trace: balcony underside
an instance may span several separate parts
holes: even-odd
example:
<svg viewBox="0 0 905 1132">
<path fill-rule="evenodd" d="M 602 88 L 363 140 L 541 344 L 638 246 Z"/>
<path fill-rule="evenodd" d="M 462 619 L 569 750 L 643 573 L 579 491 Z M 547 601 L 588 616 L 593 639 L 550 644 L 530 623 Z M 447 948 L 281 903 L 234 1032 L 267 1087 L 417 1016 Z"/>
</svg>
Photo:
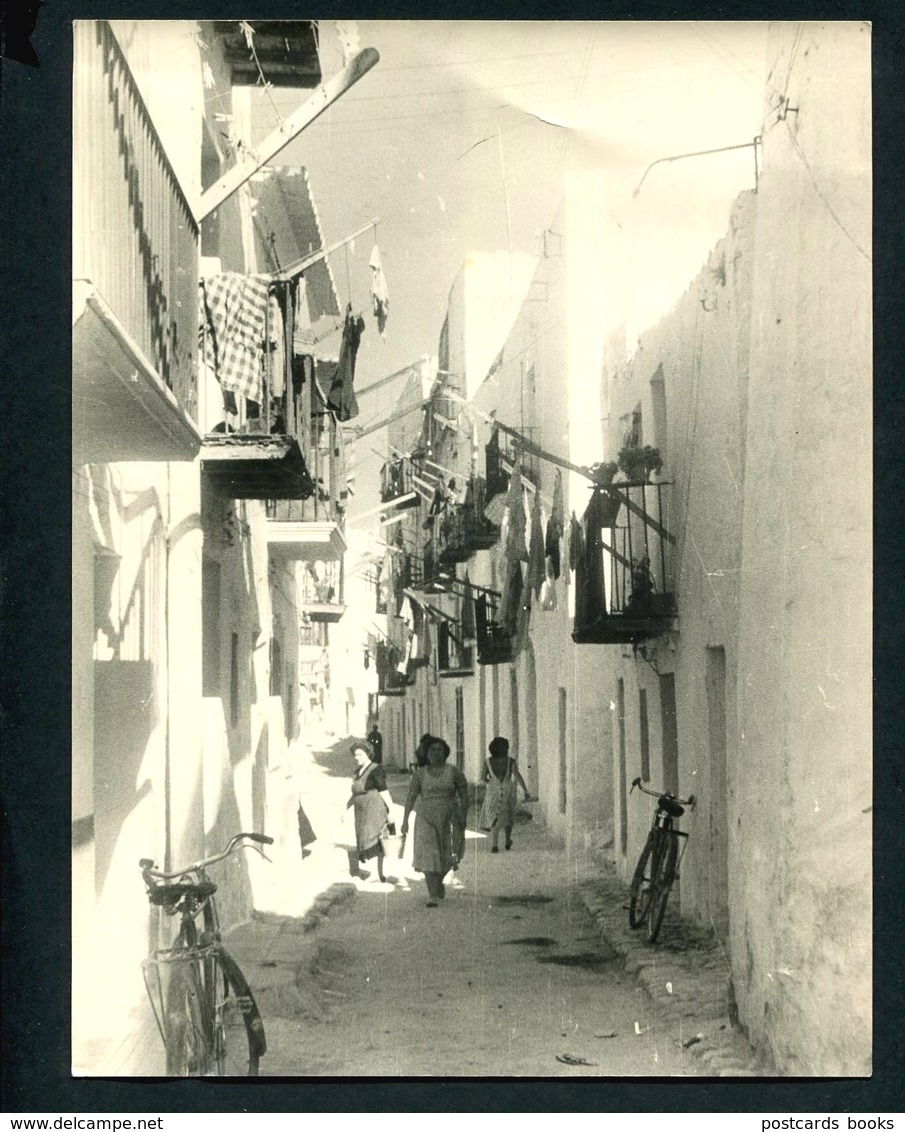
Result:
<svg viewBox="0 0 905 1132">
<path fill-rule="evenodd" d="M 312 621 L 335 623 L 341 620 L 346 610 L 346 604 L 331 602 L 318 603 L 303 602 L 303 609 Z"/>
<path fill-rule="evenodd" d="M 675 610 L 665 612 L 648 612 L 636 615 L 625 612 L 611 614 L 602 616 L 592 623 L 573 630 L 572 639 L 575 644 L 632 644 L 661 636 L 672 628 L 675 616 Z M 673 595 L 656 595 L 662 597 L 670 597 Z"/>
<path fill-rule="evenodd" d="M 92 284 L 78 282 L 74 296 L 74 318 L 72 338 L 73 414 L 73 455 L 76 463 L 105 463 L 121 461 L 193 461 L 201 445 L 201 436 L 193 421 Z"/>
<path fill-rule="evenodd" d="M 329 562 L 341 559 L 346 548 L 346 542 L 341 529 L 336 522 L 293 521 L 270 518 L 267 523 L 268 548 L 272 556 L 289 560 Z"/>
<path fill-rule="evenodd" d="M 437 672 L 440 678 L 452 678 L 474 676 L 474 668 L 470 666 L 469 667 L 445 669 L 441 669 Z"/>
<path fill-rule="evenodd" d="M 245 434 L 206 434 L 202 444 L 202 470 L 216 486 L 233 499 L 305 499 L 313 493 L 314 485 L 297 440 L 287 435 Z"/>
<path fill-rule="evenodd" d="M 473 552 L 470 548 L 465 545 L 460 543 L 447 545 L 441 550 L 438 557 L 440 563 L 445 565 L 465 562 L 472 556 Z"/>
</svg>

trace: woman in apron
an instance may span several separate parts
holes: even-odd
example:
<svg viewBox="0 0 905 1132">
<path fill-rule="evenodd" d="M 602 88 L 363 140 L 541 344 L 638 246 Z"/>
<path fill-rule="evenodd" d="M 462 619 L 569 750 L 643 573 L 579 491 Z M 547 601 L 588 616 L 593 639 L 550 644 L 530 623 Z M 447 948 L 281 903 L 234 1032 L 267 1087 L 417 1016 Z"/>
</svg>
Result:
<svg viewBox="0 0 905 1132">
<path fill-rule="evenodd" d="M 375 857 L 379 881 L 384 882 L 384 855 L 381 839 L 385 832 L 395 833 L 395 827 L 389 823 L 390 808 L 393 803 L 387 787 L 385 771 L 374 758 L 370 746 L 362 741 L 356 741 L 350 749 L 356 764 L 356 771 L 353 777 L 350 799 L 347 805 L 354 807 L 354 813 L 356 844 L 359 863 Z M 359 868 L 358 875 L 366 879 L 371 873 Z"/>
</svg>

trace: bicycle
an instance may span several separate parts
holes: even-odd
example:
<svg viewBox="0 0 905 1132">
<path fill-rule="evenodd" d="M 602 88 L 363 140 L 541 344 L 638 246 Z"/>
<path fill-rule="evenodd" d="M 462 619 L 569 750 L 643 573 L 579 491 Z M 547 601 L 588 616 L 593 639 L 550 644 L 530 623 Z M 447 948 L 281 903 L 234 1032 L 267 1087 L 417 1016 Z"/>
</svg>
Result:
<svg viewBox="0 0 905 1132">
<path fill-rule="evenodd" d="M 639 776 L 632 781 L 630 793 L 637 787 L 643 792 L 658 800 L 647 839 L 639 857 L 631 882 L 629 909 L 629 923 L 632 928 L 638 928 L 646 921 L 648 942 L 655 942 L 661 927 L 670 891 L 679 874 L 679 865 L 687 847 L 689 834 L 674 827 L 674 821 L 683 815 L 687 805 L 693 810 L 697 802 L 694 794 L 683 800 L 668 792 L 656 792 L 645 788 Z M 684 839 L 680 853 L 679 838 Z"/>
<path fill-rule="evenodd" d="M 138 862 L 151 905 L 161 908 L 167 916 L 180 916 L 180 926 L 173 946 L 156 950 L 142 965 L 145 985 L 166 1052 L 167 1076 L 258 1076 L 260 1059 L 267 1050 L 262 1018 L 250 988 L 239 966 L 222 944 L 215 895 L 218 886 L 207 877 L 207 869 L 230 855 L 236 847 L 253 848 L 268 860 L 260 846 L 274 843 L 272 838 L 260 833 L 240 833 L 231 838 L 224 851 L 169 873 L 156 868 L 149 858 Z M 202 915 L 201 931 L 195 921 Z"/>
</svg>

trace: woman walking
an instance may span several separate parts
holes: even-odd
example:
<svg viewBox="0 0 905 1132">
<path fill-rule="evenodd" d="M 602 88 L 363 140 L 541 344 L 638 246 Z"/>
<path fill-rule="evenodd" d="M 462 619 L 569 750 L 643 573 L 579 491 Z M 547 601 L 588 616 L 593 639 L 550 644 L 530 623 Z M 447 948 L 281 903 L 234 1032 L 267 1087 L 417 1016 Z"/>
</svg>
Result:
<svg viewBox="0 0 905 1132">
<path fill-rule="evenodd" d="M 374 757 L 374 752 L 365 741 L 355 741 L 350 748 L 357 767 L 352 782 L 351 795 L 347 807 L 354 807 L 356 845 L 359 863 L 375 857 L 379 881 L 384 882 L 384 854 L 380 839 L 385 831 L 395 834 L 395 828 L 389 821 L 392 800 L 387 787 L 385 772 Z M 371 874 L 359 867 L 357 875 L 365 879 Z"/>
<path fill-rule="evenodd" d="M 457 865 L 464 849 L 464 835 L 468 803 L 468 785 L 463 773 L 447 763 L 451 748 L 444 740 L 433 737 L 427 749 L 427 765 L 413 770 L 401 828 L 402 836 L 407 834 L 409 816 L 417 801 L 417 816 L 414 835 L 413 868 L 424 873 L 428 894 L 427 907 L 435 907 L 445 896 L 443 878 L 449 870 Z"/>
<path fill-rule="evenodd" d="M 516 760 L 509 755 L 509 740 L 499 735 L 491 741 L 485 767 L 486 791 L 480 819 L 481 828 L 490 832 L 491 853 L 499 853 L 498 839 L 501 827 L 505 834 L 505 847 L 508 851 L 512 846 L 512 834 L 517 804 L 517 785 L 521 785 L 526 802 L 532 799 L 518 768 Z"/>
</svg>

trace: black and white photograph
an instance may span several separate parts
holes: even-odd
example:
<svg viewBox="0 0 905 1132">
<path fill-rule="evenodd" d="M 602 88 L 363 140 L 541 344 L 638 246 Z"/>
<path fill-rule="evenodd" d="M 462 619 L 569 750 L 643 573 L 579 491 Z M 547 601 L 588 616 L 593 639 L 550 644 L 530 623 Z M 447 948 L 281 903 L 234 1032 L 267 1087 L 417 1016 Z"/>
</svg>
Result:
<svg viewBox="0 0 905 1132">
<path fill-rule="evenodd" d="M 873 1048 L 872 481 L 872 25 L 860 21 L 159 19 L 90 17 L 72 23 L 71 595 L 71 1077 L 78 1078 L 482 1079 L 871 1078 Z"/>
</svg>

